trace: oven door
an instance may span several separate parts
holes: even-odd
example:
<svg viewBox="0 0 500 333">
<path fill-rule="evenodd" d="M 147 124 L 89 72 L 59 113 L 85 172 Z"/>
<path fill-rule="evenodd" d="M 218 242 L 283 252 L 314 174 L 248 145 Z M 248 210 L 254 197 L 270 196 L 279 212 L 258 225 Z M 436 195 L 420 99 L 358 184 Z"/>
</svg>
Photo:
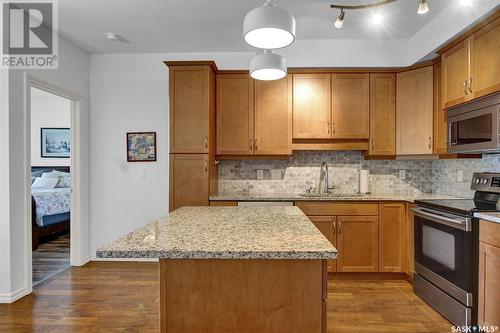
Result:
<svg viewBox="0 0 500 333">
<path fill-rule="evenodd" d="M 448 152 L 460 153 L 475 152 L 482 152 L 495 151 L 499 149 L 499 131 L 498 127 L 499 117 L 499 105 L 498 104 L 452 116 L 448 116 Z"/>
<path fill-rule="evenodd" d="M 414 208 L 415 248 L 415 271 L 420 275 L 468 307 L 472 305 L 473 279 L 473 243 L 472 222 L 470 218 L 465 217 L 419 206 Z"/>
</svg>

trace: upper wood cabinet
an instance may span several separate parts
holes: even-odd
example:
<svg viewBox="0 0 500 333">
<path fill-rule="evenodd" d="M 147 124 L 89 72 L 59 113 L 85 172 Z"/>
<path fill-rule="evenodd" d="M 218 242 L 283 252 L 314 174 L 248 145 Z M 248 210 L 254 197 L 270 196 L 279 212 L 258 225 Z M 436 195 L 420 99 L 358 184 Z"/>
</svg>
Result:
<svg viewBox="0 0 500 333">
<path fill-rule="evenodd" d="M 369 118 L 370 128 L 370 142 L 368 155 L 373 156 L 396 155 L 396 110 L 396 86 L 394 74 L 370 74 L 370 114 Z"/>
<path fill-rule="evenodd" d="M 370 83 L 369 74 L 332 74 L 332 129 L 331 127 L 332 138 L 347 139 L 368 139 L 370 126 L 369 121 L 370 92 Z"/>
<path fill-rule="evenodd" d="M 442 65 L 443 103 L 443 108 L 448 108 L 466 102 L 470 100 L 490 94 L 500 90 L 500 60 L 498 55 L 500 52 L 500 17 L 497 18 L 467 38 L 443 53 L 441 57 Z"/>
<path fill-rule="evenodd" d="M 170 153 L 207 153 L 214 148 L 214 116 L 215 108 L 214 95 L 215 89 L 214 72 L 210 66 L 169 66 L 170 124 Z"/>
<path fill-rule="evenodd" d="M 170 154 L 170 181 L 169 179 L 170 192 L 169 196 L 170 202 L 169 209 L 171 211 L 184 206 L 208 206 L 209 196 L 215 194 L 217 189 L 216 182 L 216 177 L 217 167 L 214 160 L 213 155 L 205 154 Z"/>
<path fill-rule="evenodd" d="M 402 273 L 406 272 L 406 232 L 405 228 L 406 220 L 406 207 L 404 203 L 395 202 L 393 203 L 380 203 L 379 212 L 379 272 L 397 272 Z"/>
<path fill-rule="evenodd" d="M 337 261 L 337 272 L 378 272 L 378 217 L 374 216 L 339 216 L 337 219 L 337 243 L 339 255 Z"/>
<path fill-rule="evenodd" d="M 249 155 L 253 154 L 254 147 L 253 142 L 254 117 L 253 102 L 254 87 L 253 82 L 248 74 L 217 74 L 217 111 L 216 115 L 217 123 L 217 146 L 216 153 L 220 155 L 239 155 L 237 154 Z"/>
<path fill-rule="evenodd" d="M 291 148 L 292 140 L 292 80 L 290 76 L 284 79 L 273 81 L 255 81 L 255 105 L 254 154 L 259 155 L 290 155 L 292 152 Z"/>
<path fill-rule="evenodd" d="M 306 138 L 331 138 L 331 78 L 330 74 L 293 74 L 293 138 L 301 139 Z"/>
<path fill-rule="evenodd" d="M 447 111 L 442 108 L 442 66 L 440 62 L 434 65 L 434 136 L 434 154 L 447 154 Z"/>
<path fill-rule="evenodd" d="M 396 129 L 396 155 L 408 155 L 433 154 L 433 67 L 430 66 L 422 68 L 396 74 L 397 76 L 397 92 L 396 115 L 397 122 Z"/>
</svg>

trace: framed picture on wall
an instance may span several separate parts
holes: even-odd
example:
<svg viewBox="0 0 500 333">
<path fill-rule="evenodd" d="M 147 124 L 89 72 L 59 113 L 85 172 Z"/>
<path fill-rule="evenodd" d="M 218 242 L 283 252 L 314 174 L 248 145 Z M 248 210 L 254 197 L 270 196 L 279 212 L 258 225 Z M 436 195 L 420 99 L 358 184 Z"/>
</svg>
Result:
<svg viewBox="0 0 500 333">
<path fill-rule="evenodd" d="M 71 150 L 71 133 L 70 128 L 41 128 L 40 144 L 41 148 L 41 158 L 70 158 Z"/>
<path fill-rule="evenodd" d="M 153 162 L 157 161 L 156 136 L 156 132 L 127 132 L 127 162 Z"/>
</svg>

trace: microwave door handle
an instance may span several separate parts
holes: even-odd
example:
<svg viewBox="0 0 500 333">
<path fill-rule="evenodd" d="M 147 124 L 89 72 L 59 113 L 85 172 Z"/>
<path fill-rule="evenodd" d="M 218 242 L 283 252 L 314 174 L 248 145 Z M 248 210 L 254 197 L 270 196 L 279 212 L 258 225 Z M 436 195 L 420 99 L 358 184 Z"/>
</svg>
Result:
<svg viewBox="0 0 500 333">
<path fill-rule="evenodd" d="M 432 213 L 426 210 L 417 207 L 412 209 L 415 215 L 435 222 L 441 224 L 466 231 L 472 231 L 471 223 L 471 219 L 469 218 L 454 219 L 438 214 Z"/>
</svg>

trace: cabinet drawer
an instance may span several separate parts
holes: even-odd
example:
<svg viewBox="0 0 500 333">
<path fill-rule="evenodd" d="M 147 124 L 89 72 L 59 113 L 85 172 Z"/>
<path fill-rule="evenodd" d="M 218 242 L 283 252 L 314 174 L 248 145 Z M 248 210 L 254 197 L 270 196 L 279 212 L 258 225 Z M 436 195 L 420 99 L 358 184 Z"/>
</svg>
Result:
<svg viewBox="0 0 500 333">
<path fill-rule="evenodd" d="M 295 203 L 304 213 L 306 215 L 321 215 L 340 216 L 344 215 L 357 216 L 361 215 L 374 216 L 378 215 L 378 203 L 366 202 L 319 202 L 303 201 L 299 201 Z"/>
</svg>

